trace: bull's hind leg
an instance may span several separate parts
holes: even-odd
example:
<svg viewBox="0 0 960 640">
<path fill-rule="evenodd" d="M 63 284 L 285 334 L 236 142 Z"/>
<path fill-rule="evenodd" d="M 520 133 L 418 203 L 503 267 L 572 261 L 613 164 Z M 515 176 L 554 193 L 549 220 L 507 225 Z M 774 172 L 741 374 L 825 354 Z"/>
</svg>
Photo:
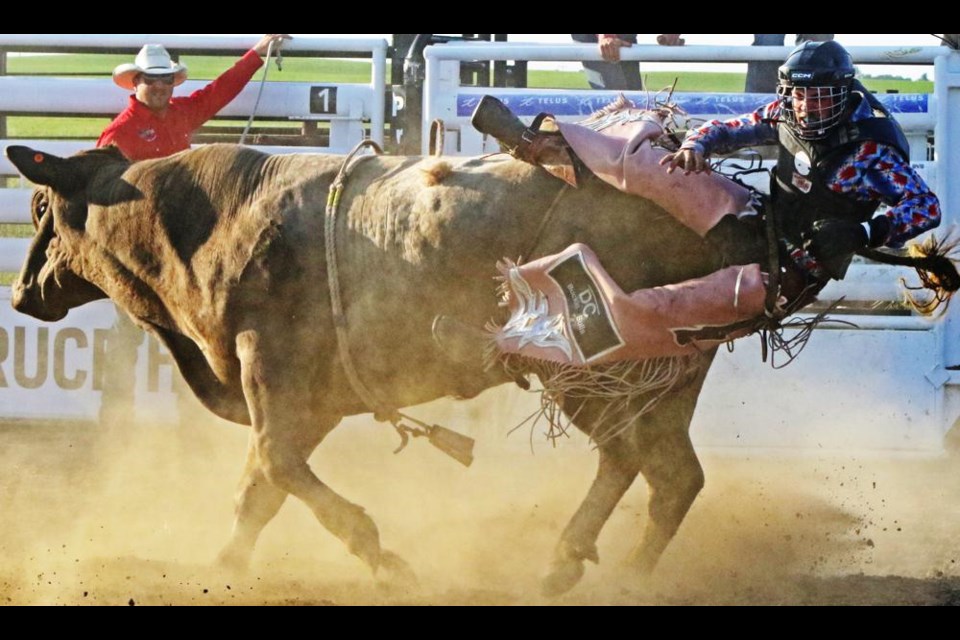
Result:
<svg viewBox="0 0 960 640">
<path fill-rule="evenodd" d="M 545 595 L 557 595 L 571 589 L 582 576 L 584 560 L 598 561 L 596 542 L 602 527 L 641 471 L 649 483 L 649 518 L 643 539 L 629 560 L 642 571 L 650 571 L 677 530 L 691 504 L 703 485 L 703 474 L 689 438 L 688 430 L 709 363 L 706 359 L 697 377 L 662 399 L 655 410 L 639 419 L 615 438 L 601 440 L 598 472 L 585 499 L 563 532 L 548 573 L 543 580 L 542 589 Z M 592 401 L 581 407 L 569 406 L 578 427 L 590 434 L 604 408 L 599 402 Z M 637 408 L 631 406 L 619 415 L 605 416 L 612 425 Z"/>
<path fill-rule="evenodd" d="M 547 575 L 543 579 L 541 587 L 544 596 L 555 596 L 566 592 L 578 582 L 584 573 L 584 561 L 589 560 L 595 563 L 599 561 L 596 544 L 601 529 L 624 494 L 638 475 L 639 467 L 635 458 L 620 456 L 618 451 L 604 446 L 601 450 L 598 471 L 586 497 L 562 533 Z"/>
<path fill-rule="evenodd" d="M 663 552 L 676 533 L 694 500 L 704 485 L 704 474 L 687 432 L 670 433 L 659 439 L 642 455 L 641 470 L 649 485 L 648 519 L 642 539 L 628 557 L 628 563 L 633 566 L 642 574 L 650 574 Z"/>
<path fill-rule="evenodd" d="M 346 543 L 349 550 L 365 562 L 375 571 L 385 562 L 388 569 L 405 570 L 402 562 L 392 554 L 381 551 L 378 528 L 363 508 L 346 500 L 320 481 L 308 465 L 309 441 L 319 417 L 310 405 L 311 391 L 300 373 L 288 365 L 297 359 L 280 352 L 275 341 L 267 348 L 257 331 L 246 331 L 237 338 L 238 353 L 241 363 L 243 388 L 251 415 L 255 452 L 262 474 L 275 489 L 295 496 L 306 504 L 325 528 Z M 274 493 L 273 500 L 279 500 L 279 493 Z"/>
</svg>

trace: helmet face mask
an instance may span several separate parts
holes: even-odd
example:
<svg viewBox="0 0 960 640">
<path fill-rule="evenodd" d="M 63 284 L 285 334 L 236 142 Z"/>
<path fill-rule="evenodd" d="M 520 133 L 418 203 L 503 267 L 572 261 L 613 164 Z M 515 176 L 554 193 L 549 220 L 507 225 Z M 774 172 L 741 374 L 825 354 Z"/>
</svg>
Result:
<svg viewBox="0 0 960 640">
<path fill-rule="evenodd" d="M 839 87 L 832 85 L 804 86 L 785 86 L 781 84 L 778 88 L 778 95 L 781 99 L 781 118 L 798 138 L 805 139 L 819 139 L 825 137 L 831 129 L 841 123 L 844 119 L 850 88 L 843 86 Z"/>
<path fill-rule="evenodd" d="M 798 138 L 810 140 L 823 138 L 836 126 L 842 123 L 848 114 L 847 109 L 849 96 L 855 72 L 851 57 L 842 46 L 833 41 L 823 42 L 808 42 L 796 48 L 779 69 L 779 82 L 777 92 L 781 102 L 781 119 Z"/>
</svg>

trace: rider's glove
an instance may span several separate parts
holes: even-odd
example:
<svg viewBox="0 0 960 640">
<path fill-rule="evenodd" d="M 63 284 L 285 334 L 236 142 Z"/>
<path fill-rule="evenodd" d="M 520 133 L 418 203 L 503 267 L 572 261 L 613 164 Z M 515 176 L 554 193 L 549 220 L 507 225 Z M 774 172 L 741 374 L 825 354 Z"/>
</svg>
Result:
<svg viewBox="0 0 960 640">
<path fill-rule="evenodd" d="M 818 262 L 833 279 L 843 279 L 854 253 L 868 246 L 873 247 L 883 245 L 889 234 L 889 221 L 884 215 L 872 219 L 867 223 L 859 223 L 847 220 L 829 219 L 816 221 L 807 237 L 804 247 Z"/>
</svg>

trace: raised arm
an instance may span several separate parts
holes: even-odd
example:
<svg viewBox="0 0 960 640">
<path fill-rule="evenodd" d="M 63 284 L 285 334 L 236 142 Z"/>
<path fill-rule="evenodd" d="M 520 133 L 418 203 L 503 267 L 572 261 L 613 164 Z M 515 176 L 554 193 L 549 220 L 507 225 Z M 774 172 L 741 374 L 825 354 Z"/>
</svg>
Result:
<svg viewBox="0 0 960 640">
<path fill-rule="evenodd" d="M 689 132 L 679 150 L 662 158 L 660 164 L 668 167 L 669 174 L 678 168 L 683 170 L 685 174 L 710 171 L 708 159 L 713 154 L 731 152 L 745 147 L 775 143 L 777 135 L 775 125 L 779 111 L 779 102 L 775 101 L 749 114 L 723 121 L 713 120 Z"/>
</svg>

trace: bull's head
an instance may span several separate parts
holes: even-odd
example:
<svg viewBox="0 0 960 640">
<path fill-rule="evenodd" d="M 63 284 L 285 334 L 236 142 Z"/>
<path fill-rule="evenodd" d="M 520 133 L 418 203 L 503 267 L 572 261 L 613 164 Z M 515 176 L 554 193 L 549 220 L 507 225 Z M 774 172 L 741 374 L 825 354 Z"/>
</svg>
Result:
<svg viewBox="0 0 960 640">
<path fill-rule="evenodd" d="M 98 171 L 109 164 L 126 163 L 115 151 L 86 152 L 64 159 L 22 146 L 8 146 L 5 154 L 24 176 L 37 186 L 31 202 L 32 218 L 36 232 L 24 264 L 12 289 L 12 304 L 15 309 L 42 320 L 53 321 L 63 318 L 70 309 L 94 300 L 106 297 L 102 290 L 88 280 L 84 273 L 84 238 L 93 182 Z"/>
</svg>

